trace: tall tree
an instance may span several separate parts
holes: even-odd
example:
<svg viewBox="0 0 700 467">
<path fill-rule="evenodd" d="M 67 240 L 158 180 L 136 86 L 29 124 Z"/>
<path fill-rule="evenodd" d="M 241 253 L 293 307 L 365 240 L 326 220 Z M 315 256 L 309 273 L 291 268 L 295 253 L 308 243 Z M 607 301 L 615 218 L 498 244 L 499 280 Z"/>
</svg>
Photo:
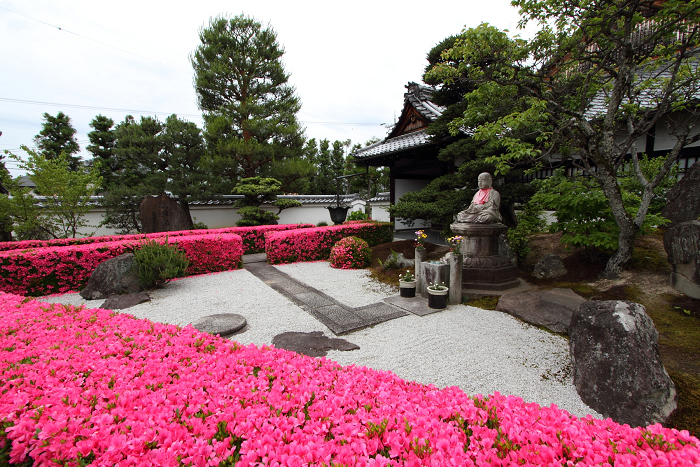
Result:
<svg viewBox="0 0 700 467">
<path fill-rule="evenodd" d="M 142 116 L 139 121 L 128 115 L 114 130 L 115 142 L 111 165 L 106 168 L 101 164 L 102 170 L 109 170 L 111 182 L 105 184 L 104 202 L 107 211 L 106 224 L 123 232 L 141 230 L 140 213 L 140 203 L 147 196 L 169 192 L 176 196 L 180 205 L 189 217 L 190 226 L 192 221 L 189 211 L 189 203 L 206 195 L 205 191 L 202 161 L 205 151 L 201 130 L 193 123 L 182 120 L 173 114 L 164 123 L 153 117 Z"/>
<path fill-rule="evenodd" d="M 302 132 L 296 115 L 301 106 L 282 64 L 283 49 L 277 41 L 276 33 L 271 27 L 263 28 L 261 24 L 250 17 L 240 15 L 232 18 L 219 17 L 211 19 L 208 26 L 200 29 L 199 36 L 201 43 L 190 57 L 195 74 L 194 83 L 199 105 L 205 122 L 205 137 L 212 154 L 211 165 L 224 179 L 236 180 L 242 177 L 254 177 L 273 162 L 299 154 L 303 143 Z"/>
<path fill-rule="evenodd" d="M 98 162 L 100 166 L 100 172 L 103 178 L 103 185 L 113 185 L 113 174 L 117 169 L 114 153 L 116 138 L 115 132 L 113 128 L 114 122 L 112 119 L 102 115 L 98 115 L 90 122 L 90 126 L 94 129 L 88 135 L 90 143 L 86 148 L 92 155 L 95 162 Z"/>
<path fill-rule="evenodd" d="M 39 134 L 35 136 L 34 141 L 41 153 L 46 159 L 50 160 L 58 158 L 61 154 L 65 154 L 68 161 L 70 170 L 76 171 L 80 165 L 80 157 L 74 155 L 81 150 L 75 137 L 76 129 L 72 126 L 71 119 L 60 110 L 55 117 L 47 113 L 42 114 L 44 121 L 42 125 L 42 129 Z"/>
<path fill-rule="evenodd" d="M 12 228 L 19 239 L 44 238 L 60 238 L 75 237 L 79 234 L 90 234 L 79 230 L 89 226 L 83 217 L 91 208 L 90 204 L 92 196 L 101 182 L 99 174 L 95 168 L 80 167 L 76 170 L 70 170 L 70 163 L 64 152 L 52 160 L 24 146 L 22 148 L 30 157 L 25 161 L 14 155 L 10 156 L 17 162 L 20 169 L 25 170 L 36 185 L 36 192 L 44 198 L 40 201 L 43 206 L 38 205 L 34 195 L 30 194 L 27 188 L 21 189 L 15 181 L 8 180 L 11 196 L 0 201 L 0 212 L 6 213 L 12 221 Z"/>
<path fill-rule="evenodd" d="M 353 146 L 349 155 L 346 159 L 345 175 L 358 174 L 367 171 L 368 175 L 359 176 L 348 178 L 348 189 L 349 193 L 358 193 L 363 198 L 368 199 L 377 195 L 377 193 L 389 191 L 389 167 L 369 167 L 368 170 L 363 167 L 356 164 L 352 156 L 355 151 L 364 147 L 358 143 Z M 378 138 L 372 138 L 364 143 L 365 147 L 380 141 Z"/>
<path fill-rule="evenodd" d="M 700 20 L 700 0 L 584 0 L 573 2 L 566 0 L 514 0 L 513 4 L 520 7 L 521 26 L 534 21 L 541 28 L 529 43 L 500 37 L 497 41 L 458 42 L 443 54 L 459 63 L 438 65 L 430 74 L 449 83 L 469 81 L 475 89 L 466 94 L 467 110 L 450 125 L 454 135 L 462 128 L 473 128 L 475 139 L 498 143 L 504 152 L 491 158 L 502 173 L 520 161 L 541 163 L 554 157 L 568 159 L 570 163 L 594 179 L 605 195 L 619 230 L 617 249 L 606 265 L 603 277 L 616 277 L 630 260 L 635 236 L 642 227 L 655 191 L 679 156 L 681 149 L 700 139 L 693 127 L 699 118 L 696 103 L 700 86 L 697 49 Z M 636 145 L 644 135 L 664 130 L 673 143 L 655 176 L 646 176 L 640 168 L 639 155 L 645 151 Z M 628 206 L 618 179 L 626 163 L 631 164 L 642 190 L 638 207 Z M 523 106 L 488 122 L 479 121 L 485 106 L 515 99 Z M 486 53 L 491 57 L 488 68 L 468 66 Z"/>
</svg>

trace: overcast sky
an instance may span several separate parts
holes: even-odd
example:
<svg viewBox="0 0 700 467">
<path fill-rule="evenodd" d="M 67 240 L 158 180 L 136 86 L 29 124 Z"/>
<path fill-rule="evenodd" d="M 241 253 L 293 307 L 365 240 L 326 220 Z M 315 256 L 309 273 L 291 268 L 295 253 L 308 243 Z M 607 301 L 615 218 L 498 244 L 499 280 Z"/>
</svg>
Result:
<svg viewBox="0 0 700 467">
<path fill-rule="evenodd" d="M 299 115 L 309 138 L 351 140 L 355 144 L 386 135 L 387 128 L 401 112 L 406 84 L 410 81 L 420 82 L 429 50 L 446 37 L 486 22 L 517 34 L 518 13 L 508 0 L 443 0 L 439 2 L 351 1 L 200 1 L 178 2 L 149 0 L 106 2 L 91 0 L 0 0 L 0 151 L 8 149 L 21 156 L 20 145 L 34 146 L 33 138 L 40 130 L 44 111 L 54 116 L 61 110 L 71 118 L 85 160 L 90 120 L 100 113 L 120 123 L 126 115 L 157 115 L 161 120 L 173 113 L 202 127 L 202 121 L 193 86 L 189 54 L 199 45 L 198 32 L 213 16 L 246 14 L 274 28 L 285 51 L 283 62 L 303 106 Z M 15 176 L 15 162 L 5 162 Z"/>
</svg>

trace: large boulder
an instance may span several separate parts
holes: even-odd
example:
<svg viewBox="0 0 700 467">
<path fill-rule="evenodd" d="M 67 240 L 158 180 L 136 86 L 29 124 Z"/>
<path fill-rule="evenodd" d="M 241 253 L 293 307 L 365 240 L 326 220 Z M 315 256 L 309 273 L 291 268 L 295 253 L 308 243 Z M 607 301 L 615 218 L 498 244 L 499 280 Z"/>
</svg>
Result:
<svg viewBox="0 0 700 467">
<path fill-rule="evenodd" d="M 556 333 L 568 333 L 571 320 L 574 310 L 586 300 L 570 289 L 557 288 L 550 290 L 505 294 L 501 296 L 496 307 L 497 311 L 505 312 L 534 325 L 543 326 Z"/>
<path fill-rule="evenodd" d="M 570 353 L 573 365 L 575 386 L 583 402 L 598 412 L 622 424 L 628 424 L 633 427 L 665 422 L 677 405 L 677 391 L 662 363 L 658 347 L 658 332 L 642 305 L 627 301 L 586 301 L 573 314 L 569 330 L 570 340 Z"/>
<path fill-rule="evenodd" d="M 86 286 L 79 294 L 86 300 L 104 299 L 112 295 L 117 295 L 127 293 L 135 293 L 143 290 L 136 275 L 133 270 L 134 258 L 133 253 L 127 253 L 105 261 L 97 266 L 91 275 Z"/>
<path fill-rule="evenodd" d="M 164 232 L 171 231 L 191 230 L 193 226 L 190 216 L 177 201 L 162 193 L 160 196 L 153 196 L 147 197 L 140 203 L 140 217 L 142 224 L 142 229 L 144 233 Z"/>
<path fill-rule="evenodd" d="M 551 279 L 560 277 L 566 275 L 567 271 L 562 260 L 558 255 L 552 254 L 546 254 L 535 264 L 532 276 L 538 279 Z"/>
<path fill-rule="evenodd" d="M 670 283 L 673 287 L 691 297 L 700 298 L 700 221 L 694 220 L 674 225 L 664 233 L 664 245 L 672 271 L 670 277 Z"/>
<path fill-rule="evenodd" d="M 672 225 L 693 220 L 697 220 L 700 216 L 700 191 L 698 188 L 700 185 L 700 163 L 695 163 L 687 170 L 682 179 L 671 188 L 667 194 L 667 203 L 660 214 L 672 221 Z"/>
</svg>

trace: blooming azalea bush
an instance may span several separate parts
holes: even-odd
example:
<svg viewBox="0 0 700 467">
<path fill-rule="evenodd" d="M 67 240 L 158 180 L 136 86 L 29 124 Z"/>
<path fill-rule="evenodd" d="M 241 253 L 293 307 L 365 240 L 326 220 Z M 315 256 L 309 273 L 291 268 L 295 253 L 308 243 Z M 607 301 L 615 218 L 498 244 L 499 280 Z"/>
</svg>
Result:
<svg viewBox="0 0 700 467">
<path fill-rule="evenodd" d="M 635 466 L 663 465 L 692 466 L 700 464 L 700 441 L 687 433 L 654 425 L 641 429 L 589 417 L 579 419 L 553 406 L 544 408 L 509 395 L 469 396 L 454 386 L 443 389 L 402 380 L 391 373 L 353 366 L 344 367 L 324 358 L 318 359 L 268 347 L 243 346 L 193 329 L 155 323 L 106 310 L 49 305 L 0 292 L 0 463 L 45 465 L 204 466 L 234 465 L 244 467 L 255 465 L 438 466 L 598 465 Z"/>
<path fill-rule="evenodd" d="M 172 237 L 201 235 L 232 234 L 240 235 L 243 240 L 244 253 L 256 253 L 263 252 L 265 247 L 265 233 L 269 231 L 294 230 L 293 229 L 314 227 L 314 224 L 285 224 L 283 225 L 269 225 L 249 227 L 230 227 L 218 229 L 208 229 L 161 232 L 146 234 L 122 235 L 44 240 L 29 240 L 13 242 L 0 242 L 0 251 L 19 250 L 25 250 L 31 248 L 39 248 L 111 242 L 116 241 L 154 239 L 164 237 Z"/>
<path fill-rule="evenodd" d="M 371 251 L 367 242 L 359 238 L 350 236 L 342 239 L 335 244 L 331 249 L 330 258 L 330 267 L 341 269 L 361 269 L 371 265 Z"/>
<path fill-rule="evenodd" d="M 106 260 L 134 250 L 143 242 L 137 240 L 120 241 L 56 247 L 36 248 L 23 251 L 15 250 L 0 252 L 0 290 L 7 292 L 35 296 L 73 291 L 84 287 L 95 268 Z M 186 275 L 223 271 L 240 267 L 243 253 L 242 240 L 240 236 L 232 234 L 217 234 L 173 237 L 168 240 L 185 252 L 189 263 Z M 157 241 L 165 242 L 168 237 L 155 237 Z"/>
<path fill-rule="evenodd" d="M 363 239 L 371 246 L 393 241 L 393 227 L 391 223 L 373 222 L 354 222 L 340 225 L 266 233 L 266 242 L 265 246 L 268 262 L 272 264 L 287 263 L 302 261 L 310 261 L 325 260 L 329 258 L 332 246 L 341 239 L 349 236 L 353 236 Z"/>
</svg>

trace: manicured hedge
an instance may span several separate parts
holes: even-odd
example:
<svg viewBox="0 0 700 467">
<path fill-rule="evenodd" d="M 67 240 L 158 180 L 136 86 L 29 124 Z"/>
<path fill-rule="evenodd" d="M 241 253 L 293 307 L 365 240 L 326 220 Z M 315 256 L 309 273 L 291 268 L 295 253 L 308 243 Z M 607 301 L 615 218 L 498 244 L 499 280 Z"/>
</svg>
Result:
<svg viewBox="0 0 700 467">
<path fill-rule="evenodd" d="M 266 240 L 265 249 L 269 263 L 274 264 L 307 261 L 325 260 L 329 258 L 332 246 L 338 241 L 345 237 L 354 236 L 364 240 L 371 246 L 393 241 L 393 225 L 389 223 L 361 221 L 334 226 L 301 229 L 279 232 L 270 232 L 266 234 Z"/>
<path fill-rule="evenodd" d="M 0 253 L 0 290 L 11 293 L 34 296 L 78 290 L 85 286 L 91 274 L 98 265 L 106 260 L 134 250 L 141 244 L 142 240 L 127 240 L 78 245 L 5 251 Z M 195 274 L 223 271 L 240 267 L 243 253 L 242 239 L 238 234 L 205 235 L 166 237 L 155 237 L 154 240 L 176 244 L 184 250 L 190 263 L 186 273 Z"/>
<path fill-rule="evenodd" d="M 190 328 L 159 324 L 100 309 L 79 309 L 30 301 L 16 295 L 0 295 L 0 463 L 17 465 L 192 466 L 509 466 L 700 466 L 700 441 L 687 433 L 655 425 L 635 429 L 607 420 L 574 417 L 554 406 L 544 408 L 511 395 L 469 396 L 455 386 L 442 389 L 402 380 L 389 372 L 354 366 L 343 367 L 325 358 L 318 359 L 268 347 L 243 346 Z"/>
<path fill-rule="evenodd" d="M 34 248 L 39 248 L 89 244 L 128 240 L 135 240 L 152 239 L 164 237 L 173 237 L 199 235 L 234 234 L 242 236 L 245 254 L 263 252 L 265 248 L 265 233 L 269 231 L 275 231 L 314 227 L 314 224 L 285 224 L 281 225 L 271 225 L 248 227 L 230 227 L 218 229 L 200 230 L 189 230 L 145 234 L 121 235 L 45 240 L 30 240 L 11 242 L 0 242 L 0 251 L 23 250 Z"/>
</svg>

